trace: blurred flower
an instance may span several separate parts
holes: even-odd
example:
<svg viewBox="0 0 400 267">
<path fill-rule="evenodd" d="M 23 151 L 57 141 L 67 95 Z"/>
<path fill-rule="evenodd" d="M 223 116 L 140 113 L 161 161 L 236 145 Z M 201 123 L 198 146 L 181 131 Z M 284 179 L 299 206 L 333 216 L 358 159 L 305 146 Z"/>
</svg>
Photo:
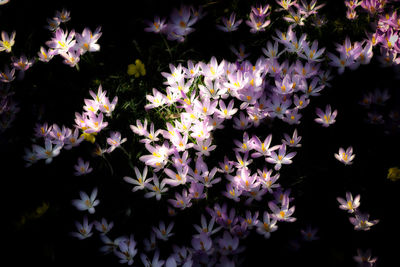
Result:
<svg viewBox="0 0 400 267">
<path fill-rule="evenodd" d="M 84 239 L 85 239 L 93 235 L 92 231 L 93 223 L 88 224 L 88 218 L 85 216 L 82 224 L 78 222 L 75 222 L 76 227 L 78 230 L 78 232 L 74 232 L 70 234 L 75 237 L 76 237 L 81 240 Z"/>
<path fill-rule="evenodd" d="M 55 18 L 57 18 L 59 21 L 64 23 L 70 20 L 71 19 L 70 15 L 70 11 L 68 11 L 64 9 L 60 10 L 62 11 L 56 11 Z"/>
<path fill-rule="evenodd" d="M 102 235 L 106 234 L 113 228 L 114 224 L 113 222 L 107 222 L 105 218 L 101 218 L 103 219 L 100 221 L 94 221 L 94 223 L 96 230 L 100 232 Z"/>
<path fill-rule="evenodd" d="M 393 168 L 389 168 L 388 171 L 387 179 L 391 180 L 392 181 L 396 181 L 400 179 L 400 169 L 397 167 L 391 167 Z"/>
<path fill-rule="evenodd" d="M 46 50 L 44 47 L 40 47 L 40 51 L 36 54 L 38 54 L 38 59 L 43 62 L 48 62 L 53 58 L 55 53 L 53 49 Z"/>
<path fill-rule="evenodd" d="M 15 68 L 12 68 L 10 71 L 10 68 L 6 65 L 4 70 L 2 73 L 0 70 L 0 80 L 1 82 L 6 83 L 12 82 L 15 78 Z"/>
<path fill-rule="evenodd" d="M 145 76 L 146 74 L 146 72 L 144 64 L 138 58 L 135 62 L 135 64 L 132 64 L 128 65 L 128 69 L 127 71 L 128 75 L 132 76 L 133 74 L 137 78 L 141 76 Z"/>
<path fill-rule="evenodd" d="M 79 176 L 88 174 L 88 173 L 92 172 L 93 169 L 90 167 L 89 166 L 89 161 L 85 162 L 84 162 L 82 158 L 81 159 L 79 156 L 77 165 L 74 166 L 74 169 L 77 171 L 73 174 L 75 174 L 75 176 Z"/>
<path fill-rule="evenodd" d="M 159 16 L 155 16 L 153 21 L 145 20 L 145 24 L 146 23 L 148 27 L 147 27 L 143 30 L 147 32 L 161 33 L 166 30 L 167 25 L 165 22 L 166 19 L 160 19 L 160 17 Z"/>
<path fill-rule="evenodd" d="M 157 238 L 161 240 L 167 241 L 174 233 L 171 232 L 174 225 L 174 222 L 172 222 L 168 225 L 167 229 L 164 221 L 160 221 L 158 229 L 157 227 L 152 227 L 153 230 L 156 235 Z"/>
<path fill-rule="evenodd" d="M 222 20 L 223 25 L 218 25 L 216 26 L 217 28 L 218 29 L 225 32 L 232 32 L 237 30 L 239 25 L 242 23 L 242 19 L 236 21 L 236 14 L 233 12 L 232 12 L 229 18 L 223 17 Z"/>
<path fill-rule="evenodd" d="M 26 56 L 24 55 L 22 55 L 22 56 L 18 58 L 14 57 L 11 57 L 12 65 L 15 69 L 22 71 L 25 71 L 31 67 L 33 63 L 33 60 L 28 60 Z"/>
<path fill-rule="evenodd" d="M 371 267 L 375 266 L 377 259 L 376 257 L 372 258 L 371 251 L 370 249 L 363 251 L 361 249 L 357 249 L 357 255 L 353 257 L 354 261 L 356 261 L 359 265 L 361 267 Z"/>
<path fill-rule="evenodd" d="M 307 229 L 301 229 L 301 233 L 304 240 L 307 241 L 312 241 L 317 240 L 320 238 L 315 234 L 318 232 L 318 228 L 313 228 L 309 225 L 305 228 Z"/>
</svg>

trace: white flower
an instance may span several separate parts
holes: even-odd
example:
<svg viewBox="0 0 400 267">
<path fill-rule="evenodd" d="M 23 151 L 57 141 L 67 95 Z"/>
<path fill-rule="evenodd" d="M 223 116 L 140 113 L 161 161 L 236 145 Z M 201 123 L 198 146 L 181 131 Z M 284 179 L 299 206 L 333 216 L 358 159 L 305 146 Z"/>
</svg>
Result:
<svg viewBox="0 0 400 267">
<path fill-rule="evenodd" d="M 72 201 L 72 203 L 77 209 L 82 211 L 87 210 L 88 210 L 88 212 L 92 214 L 95 212 L 95 208 L 94 207 L 98 205 L 100 201 L 98 200 L 96 200 L 97 192 L 98 192 L 97 188 L 94 188 L 90 196 L 90 198 L 85 192 L 81 191 L 80 194 L 81 199 L 76 199 Z"/>
</svg>

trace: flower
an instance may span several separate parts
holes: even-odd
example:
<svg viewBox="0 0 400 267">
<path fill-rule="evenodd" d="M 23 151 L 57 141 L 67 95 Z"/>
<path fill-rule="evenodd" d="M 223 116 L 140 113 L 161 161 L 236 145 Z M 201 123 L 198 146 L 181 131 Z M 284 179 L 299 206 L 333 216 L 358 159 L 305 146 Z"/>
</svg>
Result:
<svg viewBox="0 0 400 267">
<path fill-rule="evenodd" d="M 234 253 L 234 251 L 238 249 L 239 244 L 239 240 L 238 236 L 233 235 L 233 237 L 228 231 L 224 231 L 223 237 L 218 239 L 218 243 L 221 249 L 220 252 L 224 255 L 228 255 L 232 253 Z"/>
<path fill-rule="evenodd" d="M 273 201 L 269 201 L 268 205 L 272 212 L 273 212 L 271 216 L 277 220 L 279 221 L 283 221 L 292 222 L 296 221 L 296 218 L 290 216 L 294 213 L 295 207 L 296 206 L 294 206 L 290 208 L 289 207 L 290 198 L 289 198 L 288 194 L 284 194 L 282 200 L 281 207 L 277 207 L 279 206 Z"/>
<path fill-rule="evenodd" d="M 361 249 L 357 249 L 357 255 L 355 256 L 353 256 L 354 262 L 355 260 L 358 264 L 359 262 L 359 266 L 366 267 L 371 267 L 375 266 L 377 259 L 376 257 L 372 258 L 371 251 L 370 249 L 363 251 Z"/>
<path fill-rule="evenodd" d="M 113 228 L 114 224 L 115 223 L 111 222 L 108 223 L 105 218 L 101 218 L 103 219 L 99 222 L 100 221 L 94 221 L 94 223 L 96 230 L 100 232 L 102 235 L 106 234 Z"/>
<path fill-rule="evenodd" d="M 160 221 L 158 229 L 157 227 L 152 227 L 152 229 L 156 235 L 157 238 L 161 240 L 167 241 L 172 235 L 175 235 L 171 231 L 174 225 L 174 222 L 172 222 L 168 225 L 167 229 L 164 221 Z"/>
<path fill-rule="evenodd" d="M 169 199 L 168 202 L 175 208 L 179 208 L 182 210 L 192 205 L 191 200 L 191 198 L 188 194 L 186 189 L 185 188 L 182 192 L 182 194 L 179 194 L 177 191 L 175 194 L 175 199 Z"/>
<path fill-rule="evenodd" d="M 361 230 L 366 231 L 371 229 L 369 228 L 375 225 L 379 222 L 379 220 L 375 220 L 369 221 L 369 214 L 365 213 L 363 214 L 359 212 L 355 212 L 355 217 L 351 217 L 349 218 L 350 222 L 354 225 L 354 229 L 357 230 Z"/>
<path fill-rule="evenodd" d="M 118 249 L 120 250 L 115 250 L 114 252 L 116 256 L 120 258 L 120 263 L 127 263 L 128 265 L 132 265 L 134 261 L 133 259 L 137 253 L 136 244 L 135 240 L 133 235 L 131 235 L 129 239 L 127 238 L 122 239 L 118 244 Z"/>
<path fill-rule="evenodd" d="M 12 49 L 12 47 L 15 43 L 15 39 L 16 33 L 15 31 L 12 32 L 10 36 L 6 32 L 2 31 L 1 36 L 2 40 L 0 42 L 0 52 L 3 51 L 7 51 L 5 52 L 10 53 Z"/>
<path fill-rule="evenodd" d="M 324 113 L 320 108 L 316 108 L 316 113 L 318 117 L 318 118 L 315 119 L 315 122 L 322 124 L 323 127 L 327 127 L 330 125 L 335 123 L 335 119 L 337 115 L 337 110 L 331 111 L 331 106 L 329 105 L 327 105 Z"/>
<path fill-rule="evenodd" d="M 270 237 L 271 233 L 277 230 L 278 226 L 276 225 L 277 221 L 277 219 L 273 218 L 271 221 L 271 217 L 270 215 L 266 210 L 263 215 L 263 220 L 258 221 L 257 226 L 257 230 L 256 228 L 257 233 L 261 234 L 262 235 L 267 239 Z"/>
<path fill-rule="evenodd" d="M 114 149 L 118 147 L 128 139 L 126 138 L 121 139 L 121 134 L 120 132 L 116 132 L 112 131 L 109 138 L 107 138 L 107 142 L 110 146 L 107 150 L 108 153 L 111 153 Z"/>
<path fill-rule="evenodd" d="M 11 58 L 12 62 L 12 66 L 16 69 L 21 71 L 25 71 L 31 67 L 33 63 L 33 60 L 28 60 L 26 56 L 24 55 L 23 55 L 19 58 L 13 57 Z"/>
<path fill-rule="evenodd" d="M 75 38 L 74 40 L 75 35 L 75 31 L 73 29 L 69 34 L 68 31 L 65 32 L 60 28 L 55 31 L 53 38 L 51 40 L 46 42 L 46 45 L 53 49 L 59 54 L 62 52 L 67 53 L 70 49 L 71 48 L 75 46 L 76 42 Z"/>
<path fill-rule="evenodd" d="M 59 20 L 59 21 L 64 23 L 70 20 L 71 19 L 70 15 L 70 11 L 68 11 L 64 9 L 60 10 L 62 11 L 56 11 L 55 18 Z"/>
<path fill-rule="evenodd" d="M 38 159 L 46 159 L 45 162 L 47 164 L 51 163 L 53 158 L 54 157 L 55 157 L 59 154 L 61 149 L 63 145 L 61 144 L 57 144 L 54 148 L 50 139 L 46 139 L 45 142 L 45 146 L 44 148 L 38 145 L 34 144 L 33 146 L 33 150 L 36 155 Z"/>
<path fill-rule="evenodd" d="M 146 23 L 148 27 L 145 28 L 144 31 L 149 32 L 160 33 L 164 32 L 167 26 L 167 25 L 165 22 L 166 19 L 160 19 L 160 17 L 159 16 L 155 16 L 153 21 L 146 20 L 145 23 Z"/>
<path fill-rule="evenodd" d="M 354 213 L 360 205 L 360 195 L 357 195 L 353 200 L 353 197 L 351 193 L 350 192 L 346 192 L 346 200 L 345 200 L 342 198 L 338 197 L 337 200 L 341 205 L 338 207 L 341 209 L 346 210 L 350 213 Z"/>
<path fill-rule="evenodd" d="M 282 143 L 289 146 L 290 147 L 301 147 L 301 144 L 299 143 L 302 138 L 301 136 L 298 136 L 297 129 L 295 129 L 292 137 L 285 133 L 284 136 L 285 139 L 282 139 Z"/>
<path fill-rule="evenodd" d="M 74 167 L 76 171 L 74 174 L 75 176 L 79 176 L 87 174 L 91 172 L 92 172 L 93 169 L 90 167 L 89 166 L 89 161 L 85 162 L 83 160 L 80 156 L 78 159 L 78 163 Z"/>
<path fill-rule="evenodd" d="M 281 168 L 282 164 L 291 164 L 292 162 L 292 160 L 291 160 L 296 154 L 296 152 L 293 152 L 286 154 L 286 145 L 284 144 L 282 144 L 279 149 L 278 155 L 275 151 L 271 152 L 271 154 L 267 159 L 266 157 L 266 161 L 275 165 L 274 169 L 278 171 Z"/>
<path fill-rule="evenodd" d="M 54 53 L 55 54 L 53 49 L 46 50 L 45 48 L 41 46 L 40 49 L 41 50 L 37 53 L 38 55 L 38 59 L 43 62 L 48 62 L 54 57 Z"/>
<path fill-rule="evenodd" d="M 154 174 L 152 178 L 153 184 L 146 184 L 146 188 L 152 191 L 145 194 L 145 197 L 148 198 L 155 196 L 157 200 L 160 200 L 161 198 L 161 194 L 168 191 L 168 188 L 164 186 L 167 185 L 163 179 L 160 184 L 158 177 Z"/>
<path fill-rule="evenodd" d="M 137 78 L 141 76 L 145 76 L 146 74 L 146 70 L 144 65 L 142 61 L 138 59 L 136 59 L 135 62 L 135 64 L 132 64 L 128 65 L 128 67 L 127 74 L 130 76 L 135 75 L 136 79 Z"/>
<path fill-rule="evenodd" d="M 210 236 L 219 231 L 219 230 L 223 227 L 219 226 L 214 229 L 215 217 L 212 217 L 208 224 L 206 218 L 203 213 L 201 216 L 201 226 L 197 225 L 193 225 L 196 230 L 199 233 L 192 236 L 196 237 L 200 237 L 201 234 L 204 233 L 209 236 Z"/>
<path fill-rule="evenodd" d="M 318 230 L 318 228 L 313 228 L 309 225 L 305 228 L 307 229 L 301 229 L 301 233 L 304 240 L 309 242 L 310 241 L 318 240 L 319 238 L 316 234 Z"/>
<path fill-rule="evenodd" d="M 88 210 L 88 211 L 90 214 L 94 214 L 95 213 L 95 209 L 94 207 L 98 205 L 101 202 L 98 200 L 96 200 L 96 198 L 98 190 L 97 188 L 94 188 L 90 196 L 90 198 L 85 192 L 81 191 L 80 192 L 80 198 L 82 199 L 76 199 L 72 201 L 72 204 L 79 210 L 83 211 Z"/>
<path fill-rule="evenodd" d="M 142 253 L 140 256 L 142 262 L 144 266 L 149 267 L 160 267 L 164 266 L 165 261 L 163 260 L 159 260 L 159 255 L 160 253 L 158 249 L 154 252 L 153 259 L 151 260 L 149 259 L 146 254 Z"/>
<path fill-rule="evenodd" d="M 147 184 L 153 180 L 152 178 L 146 179 L 147 173 L 148 173 L 148 169 L 146 165 L 145 168 L 144 166 L 143 173 L 140 173 L 139 169 L 135 166 L 134 169 L 136 175 L 136 179 L 126 176 L 123 178 L 125 182 L 135 185 L 136 186 L 132 188 L 132 192 L 134 192 L 138 190 L 142 190 L 146 188 Z"/>
<path fill-rule="evenodd" d="M 346 165 L 350 165 L 354 162 L 352 162 L 353 158 L 354 160 L 355 154 L 353 154 L 353 149 L 351 146 L 347 148 L 346 151 L 342 148 L 339 148 L 339 152 L 337 155 L 336 153 L 334 154 L 335 158 Z"/>
<path fill-rule="evenodd" d="M 76 43 L 75 47 L 80 49 L 80 54 L 82 55 L 87 52 L 92 52 L 99 51 L 100 49 L 100 45 L 96 43 L 101 36 L 103 34 L 99 31 L 101 31 L 101 27 L 98 27 L 93 34 L 89 28 L 84 28 L 82 34 L 77 33 L 76 36 Z"/>
<path fill-rule="evenodd" d="M 397 167 L 392 167 L 394 168 L 389 168 L 388 171 L 387 179 L 390 179 L 392 181 L 396 181 L 400 179 L 400 169 Z"/>
<path fill-rule="evenodd" d="M 217 28 L 218 29 L 225 32 L 232 32 L 237 30 L 242 21 L 242 19 L 236 21 L 236 15 L 233 11 L 230 15 L 229 19 L 228 19 L 225 17 L 222 18 L 222 21 L 223 25 L 218 25 L 216 26 Z"/>
<path fill-rule="evenodd" d="M 85 239 L 93 235 L 93 233 L 91 232 L 93 225 L 93 223 L 88 224 L 88 218 L 85 216 L 82 224 L 78 222 L 75 222 L 76 227 L 78 230 L 78 232 L 74 232 L 70 234 L 75 237 L 76 237 L 81 240 L 84 239 Z"/>
<path fill-rule="evenodd" d="M 0 71 L 0 81 L 4 83 L 8 83 L 13 81 L 15 78 L 15 68 L 11 68 L 11 70 L 6 64 L 4 71 Z"/>
<path fill-rule="evenodd" d="M 213 249 L 213 245 L 212 240 L 209 235 L 205 233 L 201 233 L 201 234 L 197 236 L 193 236 L 191 243 L 193 248 L 195 252 L 198 252 L 210 254 L 211 253 Z"/>
</svg>

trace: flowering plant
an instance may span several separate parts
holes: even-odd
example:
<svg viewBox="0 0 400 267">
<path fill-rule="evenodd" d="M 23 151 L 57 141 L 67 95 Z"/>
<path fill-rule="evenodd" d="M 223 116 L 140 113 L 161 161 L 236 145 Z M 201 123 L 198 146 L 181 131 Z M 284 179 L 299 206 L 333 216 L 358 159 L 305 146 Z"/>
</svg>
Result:
<svg viewBox="0 0 400 267">
<path fill-rule="evenodd" d="M 399 116 L 391 96 L 399 94 L 391 83 L 398 69 L 400 46 L 397 1 L 344 1 L 341 7 L 318 1 L 271 1 L 263 4 L 234 1 L 229 5 L 204 0 L 198 6 L 162 4 L 156 1 L 158 8 L 141 14 L 127 24 L 132 27 L 122 38 L 115 30 L 117 21 L 84 16 L 74 25 L 75 14 L 85 13 L 69 6 L 57 11 L 40 28 L 47 36 L 47 41 L 31 41 L 34 52 L 22 46 L 24 35 L 18 28 L 1 29 L 0 55 L 7 63 L 0 71 L 1 143 L 4 147 L 5 176 L 14 192 L 23 187 L 12 216 L 12 227 L 19 243 L 24 235 L 34 236 L 35 229 L 44 234 L 43 244 L 33 251 L 54 265 L 73 248 L 85 263 L 103 262 L 150 266 L 250 266 L 260 261 L 263 251 L 268 251 L 270 264 L 281 263 L 284 256 L 287 266 L 303 262 L 318 251 L 311 264 L 319 265 L 327 260 L 345 265 L 341 253 L 361 264 L 379 262 L 381 249 L 375 244 L 383 230 L 396 231 L 391 215 L 382 211 L 377 195 L 389 195 L 388 205 L 393 208 L 394 191 L 398 186 L 392 170 L 385 180 L 387 170 L 398 164 L 395 158 L 387 158 L 390 143 L 393 150 L 398 147 Z M 108 7 L 119 11 L 118 22 L 125 17 L 124 4 Z M 1 6 L 9 14 L 18 7 L 11 1 Z M 33 216 L 25 215 L 38 206 L 48 207 Z M 363 205 L 373 216 L 359 211 L 361 195 Z M 65 239 L 57 241 L 50 234 L 60 232 Z M 390 253 L 383 253 L 382 262 L 390 262 Z M 365 262 L 360 255 L 372 247 Z M 99 23 L 95 26 L 80 28 L 83 23 Z M 14 177 L 28 177 L 20 185 Z M 97 5 L 93 14 L 106 11 Z M 340 209 L 346 210 L 350 217 L 347 221 Z M 51 255 L 46 257 L 44 248 L 48 247 Z M 357 241 L 353 244 L 346 242 L 349 238 Z M 353 198 L 352 192 L 361 192 Z"/>
</svg>

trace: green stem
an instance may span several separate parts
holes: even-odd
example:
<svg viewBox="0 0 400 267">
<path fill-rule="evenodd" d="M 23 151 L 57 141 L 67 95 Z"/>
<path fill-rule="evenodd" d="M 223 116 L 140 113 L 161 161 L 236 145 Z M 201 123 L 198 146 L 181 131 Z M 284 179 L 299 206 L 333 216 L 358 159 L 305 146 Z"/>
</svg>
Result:
<svg viewBox="0 0 400 267">
<path fill-rule="evenodd" d="M 113 168 L 111 164 L 107 158 L 106 159 L 105 155 L 102 155 L 102 157 L 105 161 L 110 170 L 111 174 L 112 177 L 114 173 Z"/>
<path fill-rule="evenodd" d="M 173 55 L 172 57 L 172 53 L 167 41 L 163 35 L 161 34 L 160 34 L 164 43 L 166 46 L 166 47 L 172 61 Z"/>
</svg>

